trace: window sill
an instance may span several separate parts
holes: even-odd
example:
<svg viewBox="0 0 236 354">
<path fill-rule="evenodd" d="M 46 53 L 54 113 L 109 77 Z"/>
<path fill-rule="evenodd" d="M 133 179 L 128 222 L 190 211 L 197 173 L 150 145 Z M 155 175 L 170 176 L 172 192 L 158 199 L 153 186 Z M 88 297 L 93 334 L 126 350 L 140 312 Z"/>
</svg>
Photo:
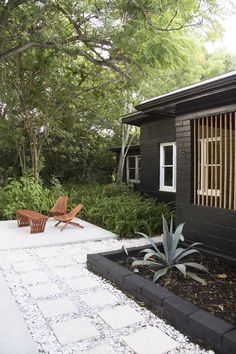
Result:
<svg viewBox="0 0 236 354">
<path fill-rule="evenodd" d="M 159 189 L 159 192 L 165 192 L 176 193 L 176 190 L 174 189 Z"/>
</svg>

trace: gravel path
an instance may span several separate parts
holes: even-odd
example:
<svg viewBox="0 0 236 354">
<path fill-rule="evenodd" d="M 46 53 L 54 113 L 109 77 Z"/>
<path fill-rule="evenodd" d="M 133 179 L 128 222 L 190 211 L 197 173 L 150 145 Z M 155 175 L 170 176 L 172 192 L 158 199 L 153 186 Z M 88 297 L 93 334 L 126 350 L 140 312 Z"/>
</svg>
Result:
<svg viewBox="0 0 236 354">
<path fill-rule="evenodd" d="M 88 271 L 86 267 L 86 258 L 87 254 L 122 248 L 120 246 L 130 247 L 142 245 L 146 240 L 109 240 L 98 242 L 90 242 L 60 246 L 0 251 L 0 267 L 12 293 L 25 319 L 28 328 L 41 353 L 57 354 L 100 353 L 135 353 L 132 349 L 123 339 L 133 333 L 155 326 L 179 344 L 167 353 L 180 354 L 214 353 L 210 351 L 206 351 L 191 343 L 188 338 L 160 319 L 148 310 L 140 306 L 117 289 L 108 282 Z M 119 307 L 134 312 L 140 320 L 120 328 L 113 328 L 105 321 L 108 311 Z M 74 323 L 81 325 L 75 321 L 82 317 L 88 320 L 93 337 L 86 334 L 78 340 L 73 342 L 73 335 L 78 337 L 78 332 L 74 333 L 66 328 L 62 336 L 60 330 L 65 326 Z M 96 298 L 96 304 L 92 303 Z M 156 346 L 157 342 L 152 344 Z"/>
</svg>

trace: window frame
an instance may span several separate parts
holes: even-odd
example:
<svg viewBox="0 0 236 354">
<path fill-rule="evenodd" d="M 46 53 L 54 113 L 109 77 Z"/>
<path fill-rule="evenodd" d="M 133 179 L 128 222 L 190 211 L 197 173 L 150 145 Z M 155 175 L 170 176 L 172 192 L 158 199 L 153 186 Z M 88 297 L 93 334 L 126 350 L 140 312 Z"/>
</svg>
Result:
<svg viewBox="0 0 236 354">
<path fill-rule="evenodd" d="M 220 137 L 218 136 L 216 137 L 210 137 L 202 139 L 200 139 L 201 148 L 201 152 L 200 157 L 201 157 L 200 166 L 200 172 L 201 170 L 200 177 L 200 190 L 196 191 L 201 195 L 202 195 L 210 197 L 211 195 L 219 197 L 220 195 L 220 189 L 209 189 L 209 187 L 207 193 L 206 191 L 206 169 L 212 166 L 215 168 L 220 167 L 220 163 L 218 161 L 217 165 L 215 164 L 211 165 L 211 161 L 207 166 L 206 161 L 207 161 L 206 156 L 207 149 L 205 144 L 217 141 L 217 145 L 219 141 L 220 143 Z M 203 186 L 203 181 L 204 179 L 205 186 Z M 203 145 L 204 143 L 204 147 L 203 149 Z M 204 174 L 204 178 L 203 180 L 203 176 Z"/>
<path fill-rule="evenodd" d="M 161 143 L 160 146 L 160 165 L 159 163 L 160 169 L 160 186 L 159 191 L 170 192 L 176 192 L 176 146 L 176 142 L 169 142 L 165 143 Z M 173 164 L 171 165 L 164 165 L 164 148 L 168 146 L 172 146 L 173 148 L 173 152 L 172 158 Z M 172 186 L 167 186 L 164 184 L 165 178 L 165 168 L 168 167 L 172 167 Z"/>
<path fill-rule="evenodd" d="M 127 182 L 136 183 L 140 183 L 139 174 L 139 168 L 140 155 L 128 155 L 126 161 L 126 180 Z M 135 158 L 135 167 L 130 169 L 136 170 L 135 171 L 135 179 L 130 179 L 129 177 L 130 171 L 129 162 L 129 158 Z"/>
</svg>

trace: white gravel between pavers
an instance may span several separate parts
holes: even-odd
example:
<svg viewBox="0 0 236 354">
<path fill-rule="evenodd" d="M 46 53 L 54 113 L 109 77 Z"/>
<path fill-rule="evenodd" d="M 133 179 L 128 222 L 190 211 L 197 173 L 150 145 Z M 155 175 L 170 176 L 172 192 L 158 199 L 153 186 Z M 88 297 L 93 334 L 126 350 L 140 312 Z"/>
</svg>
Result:
<svg viewBox="0 0 236 354">
<path fill-rule="evenodd" d="M 145 243 L 144 239 L 122 240 L 112 240 L 82 243 L 60 246 L 25 249 L 8 250 L 0 251 L 0 267 L 7 281 L 13 295 L 25 319 L 27 326 L 41 353 L 54 354 L 71 354 L 86 353 L 98 347 L 103 346 L 113 348 L 116 353 L 131 354 L 135 352 L 121 339 L 124 337 L 145 329 L 152 327 L 158 328 L 178 343 L 178 347 L 168 352 L 171 354 L 187 354 L 214 353 L 211 351 L 207 351 L 194 344 L 185 336 L 166 323 L 144 307 L 140 307 L 137 303 L 129 298 L 116 288 L 109 282 L 95 275 L 87 270 L 85 261 L 87 253 L 96 253 L 110 250 L 119 249 L 124 245 L 126 247 L 132 247 L 141 245 Z M 72 342 L 65 345 L 61 345 L 53 330 L 57 324 L 82 317 L 86 317 L 92 326 L 94 326 L 99 333 L 99 337 L 84 339 L 76 342 Z M 47 281 L 59 288 L 61 292 L 45 297 L 30 296 L 30 288 L 27 282 L 22 281 L 27 275 L 24 264 L 15 266 L 16 263 L 26 262 L 27 261 L 33 261 L 34 266 L 34 272 L 43 272 L 47 277 Z M 99 315 L 100 312 L 111 310 L 123 305 L 128 305 L 140 315 L 143 321 L 118 329 L 112 329 Z M 39 303 L 45 300 L 54 300 L 67 297 L 77 309 L 76 313 L 67 313 L 60 315 L 52 316 L 45 318 L 39 308 Z M 93 281 L 96 286 L 87 288 L 75 289 L 71 288 L 69 279 L 65 277 L 64 271 L 60 272 L 55 272 L 56 267 L 58 271 L 59 262 L 56 262 L 60 257 L 65 258 L 69 257 L 72 261 L 68 263 L 68 267 L 62 266 L 64 270 L 68 269 L 77 270 L 75 279 L 79 276 L 87 277 Z M 109 304 L 99 307 L 91 307 L 85 302 L 82 299 L 84 295 L 96 294 L 98 290 L 106 291 L 118 299 L 116 304 Z M 55 261 L 50 261 L 53 257 Z M 35 281 L 34 286 L 38 283 Z M 38 284 L 40 285 L 40 277 Z"/>
</svg>

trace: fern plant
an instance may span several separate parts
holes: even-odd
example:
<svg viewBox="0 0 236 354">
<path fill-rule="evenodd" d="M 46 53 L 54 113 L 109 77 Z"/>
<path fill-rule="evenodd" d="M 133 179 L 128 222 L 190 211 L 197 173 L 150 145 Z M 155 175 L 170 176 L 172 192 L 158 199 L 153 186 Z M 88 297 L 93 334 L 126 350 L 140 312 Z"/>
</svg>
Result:
<svg viewBox="0 0 236 354">
<path fill-rule="evenodd" d="M 132 267 L 134 268 L 138 266 L 146 266 L 157 269 L 153 277 L 153 282 L 155 282 L 161 277 L 166 275 L 170 270 L 174 268 L 181 272 L 185 277 L 189 277 L 200 283 L 205 284 L 205 280 L 201 278 L 193 272 L 186 270 L 189 268 L 194 268 L 201 271 L 208 272 L 208 269 L 203 265 L 199 263 L 186 261 L 183 259 L 186 257 L 193 254 L 200 253 L 195 247 L 203 244 L 197 242 L 193 244 L 186 248 L 178 247 L 179 241 L 183 241 L 184 239 L 182 232 L 184 224 L 180 224 L 177 228 L 173 234 L 173 220 L 171 217 L 170 230 L 166 220 L 162 214 L 163 224 L 163 246 L 164 252 L 160 251 L 160 250 L 153 241 L 153 240 L 143 233 L 138 233 L 147 239 L 149 243 L 153 246 L 153 249 L 149 248 L 141 251 L 141 252 L 145 253 L 143 260 L 134 260 L 132 263 Z"/>
</svg>

